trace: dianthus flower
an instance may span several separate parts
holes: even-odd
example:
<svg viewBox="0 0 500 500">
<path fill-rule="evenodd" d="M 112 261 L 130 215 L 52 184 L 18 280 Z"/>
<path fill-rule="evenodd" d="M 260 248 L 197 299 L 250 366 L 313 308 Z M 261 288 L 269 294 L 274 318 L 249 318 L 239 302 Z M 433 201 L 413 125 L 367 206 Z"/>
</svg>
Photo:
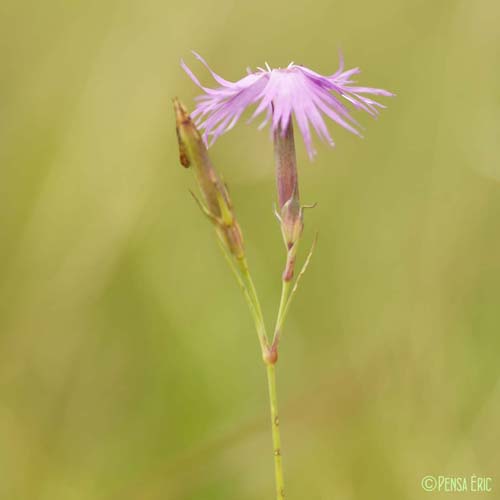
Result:
<svg viewBox="0 0 500 500">
<path fill-rule="evenodd" d="M 311 124 L 318 136 L 333 146 L 334 144 L 324 120 L 324 115 L 352 133 L 359 135 L 359 125 L 351 115 L 348 104 L 373 116 L 378 115 L 378 108 L 386 107 L 366 96 L 393 96 L 391 92 L 380 89 L 355 85 L 351 78 L 360 72 L 359 68 L 344 70 L 344 62 L 341 56 L 339 69 L 333 75 L 323 76 L 304 66 L 291 63 L 285 68 L 272 69 L 266 63 L 266 68 L 259 68 L 253 73 L 250 69 L 246 76 L 234 83 L 226 80 L 214 72 L 200 55 L 194 52 L 195 57 L 206 67 L 218 84 L 216 88 L 204 87 L 183 61 L 181 63 L 183 68 L 197 86 L 205 93 L 197 97 L 197 105 L 192 115 L 208 144 L 212 144 L 223 134 L 233 128 L 248 107 L 256 105 L 251 120 L 264 112 L 266 116 L 261 128 L 270 122 L 273 131 L 280 130 L 284 136 L 293 114 L 311 159 L 316 153 L 312 140 L 310 126 Z"/>
<path fill-rule="evenodd" d="M 214 88 L 205 87 L 182 60 L 182 67 L 197 86 L 202 89 L 203 94 L 196 98 L 197 104 L 192 116 L 203 135 L 204 142 L 210 146 L 223 134 L 234 127 L 247 108 L 256 106 L 249 121 L 262 114 L 266 116 L 259 129 L 270 123 L 274 143 L 277 189 L 279 210 L 277 214 L 280 221 L 288 258 L 283 277 L 284 281 L 290 281 L 293 276 L 297 245 L 303 230 L 303 208 L 300 203 L 293 129 L 292 115 L 303 138 L 310 159 L 316 154 L 311 135 L 311 126 L 320 138 L 334 147 L 334 142 L 325 122 L 326 117 L 350 132 L 360 136 L 359 125 L 352 115 L 350 107 L 363 111 L 374 117 L 384 105 L 367 96 L 394 96 L 391 92 L 381 89 L 357 85 L 351 78 L 360 73 L 359 67 L 345 70 L 342 55 L 339 69 L 333 74 L 324 76 L 304 66 L 291 63 L 285 68 L 272 69 L 266 62 L 266 68 L 258 68 L 255 72 L 248 69 L 246 76 L 235 82 L 228 81 L 214 72 L 200 55 L 193 51 L 194 56 L 207 68 L 218 85 Z"/>
</svg>

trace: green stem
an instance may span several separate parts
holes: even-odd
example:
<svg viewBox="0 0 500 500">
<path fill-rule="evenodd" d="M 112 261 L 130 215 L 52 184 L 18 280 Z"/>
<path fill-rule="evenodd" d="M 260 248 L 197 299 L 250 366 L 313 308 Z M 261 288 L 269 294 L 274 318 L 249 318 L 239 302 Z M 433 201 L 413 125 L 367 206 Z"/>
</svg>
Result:
<svg viewBox="0 0 500 500">
<path fill-rule="evenodd" d="M 265 356 L 268 349 L 269 343 L 266 331 L 264 319 L 260 303 L 255 286 L 252 279 L 246 260 L 244 259 L 239 261 L 242 278 L 253 306 L 252 311 L 256 325 L 257 332 L 263 356 Z"/>
<path fill-rule="evenodd" d="M 272 345 L 277 348 L 277 345 L 279 341 L 281 332 L 286 315 L 287 309 L 288 298 L 290 293 L 291 285 L 290 281 L 282 280 L 282 286 L 281 295 L 278 313 L 275 327 L 273 341 Z"/>
<path fill-rule="evenodd" d="M 270 408 L 272 432 L 274 463 L 277 500 L 284 500 L 284 480 L 281 451 L 281 444 L 277 396 L 275 358 L 274 362 L 266 362 L 266 367 L 268 384 Z M 242 261 L 241 271 L 246 288 L 252 300 L 254 317 L 261 346 L 263 357 L 266 361 L 270 349 L 259 299 L 254 284 L 247 266 L 246 261 Z M 282 318 L 288 298 L 289 283 L 283 282 L 284 283 L 278 316 L 278 324 L 282 324 Z"/>
<path fill-rule="evenodd" d="M 273 364 L 267 364 L 267 374 L 269 393 L 273 445 L 273 450 L 275 470 L 275 477 L 277 500 L 281 500 L 284 499 L 284 478 L 283 473 L 281 449 L 280 424 L 279 420 L 277 396 L 276 385 L 276 366 Z"/>
<path fill-rule="evenodd" d="M 267 335 L 262 311 L 256 289 L 254 284 L 245 258 L 238 261 L 238 266 L 241 274 L 239 274 L 234 265 L 231 258 L 222 245 L 223 252 L 228 262 L 243 290 L 248 302 L 250 310 L 254 319 L 263 357 L 266 362 L 266 367 L 268 384 L 270 408 L 272 432 L 273 449 L 277 500 L 284 500 L 284 480 L 281 451 L 281 444 L 278 409 L 276 379 L 276 359 L 272 362 L 268 362 L 270 349 L 269 342 Z M 282 325 L 288 299 L 290 287 L 290 283 L 284 281 L 278 315 L 277 325 Z"/>
<path fill-rule="evenodd" d="M 276 381 L 276 374 L 275 359 L 274 363 L 266 362 L 266 368 L 268 384 L 271 420 L 276 490 L 277 500 L 284 500 L 284 480 L 281 451 L 281 444 L 278 409 Z M 240 267 L 245 285 L 252 302 L 254 317 L 257 327 L 257 331 L 264 359 L 268 356 L 269 348 L 269 343 L 266 331 L 260 302 L 252 279 L 246 261 L 242 261 Z M 284 283 L 278 316 L 278 324 L 282 324 L 282 318 L 288 298 L 289 283 Z"/>
</svg>

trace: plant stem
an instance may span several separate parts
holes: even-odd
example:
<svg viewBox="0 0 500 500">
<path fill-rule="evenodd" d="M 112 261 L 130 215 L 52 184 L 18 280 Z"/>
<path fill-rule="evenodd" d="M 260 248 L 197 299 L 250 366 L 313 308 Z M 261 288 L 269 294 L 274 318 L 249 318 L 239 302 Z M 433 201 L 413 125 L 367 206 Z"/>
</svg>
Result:
<svg viewBox="0 0 500 500">
<path fill-rule="evenodd" d="M 284 479 L 282 463 L 281 447 L 280 426 L 278 410 L 276 379 L 276 368 L 275 364 L 278 358 L 273 359 L 269 356 L 272 349 L 278 346 L 270 346 L 268 337 L 266 331 L 264 319 L 257 292 L 254 284 L 247 264 L 246 259 L 239 260 L 239 269 L 241 273 L 241 280 L 236 269 L 233 264 L 230 256 L 222 245 L 221 247 L 225 256 L 248 300 L 249 308 L 254 319 L 263 357 L 266 364 L 266 369 L 268 385 L 270 410 L 272 434 L 275 476 L 276 494 L 277 500 L 284 500 Z M 281 297 L 277 320 L 277 328 L 282 326 L 284 319 L 290 291 L 290 282 L 283 281 Z"/>
<path fill-rule="evenodd" d="M 264 357 L 269 347 L 269 343 L 266 331 L 264 319 L 258 295 L 250 273 L 246 259 L 242 259 L 239 263 L 242 277 L 250 300 L 253 306 L 252 311 L 262 352 L 263 357 Z"/>
<path fill-rule="evenodd" d="M 275 471 L 275 476 L 277 500 L 281 500 L 284 499 L 284 481 L 281 450 L 280 423 L 279 418 L 276 385 L 276 368 L 275 364 L 267 364 L 267 376 L 268 382 L 271 417 L 273 448 Z"/>
<path fill-rule="evenodd" d="M 272 434 L 276 490 L 277 500 L 284 500 L 284 480 L 281 451 L 281 442 L 279 422 L 276 381 L 276 359 L 272 362 L 266 361 L 266 367 L 269 395 Z M 242 261 L 242 265 L 240 267 L 244 284 L 253 306 L 252 309 L 264 360 L 268 359 L 270 349 L 261 307 L 259 299 L 252 279 L 246 261 Z M 278 320 L 277 324 L 281 324 L 283 319 L 282 317 L 285 310 L 288 297 L 289 287 L 289 283 L 283 282 L 283 287 L 278 316 Z"/>
<path fill-rule="evenodd" d="M 277 348 L 281 332 L 286 314 L 288 299 L 290 293 L 291 283 L 290 281 L 282 280 L 282 286 L 280 302 L 274 333 L 273 342 L 273 346 Z"/>
</svg>

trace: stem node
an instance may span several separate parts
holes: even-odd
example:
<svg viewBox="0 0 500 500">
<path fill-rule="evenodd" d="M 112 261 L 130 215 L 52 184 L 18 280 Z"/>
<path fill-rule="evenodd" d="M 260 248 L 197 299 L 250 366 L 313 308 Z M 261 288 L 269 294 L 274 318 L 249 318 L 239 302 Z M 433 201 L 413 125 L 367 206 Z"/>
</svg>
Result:
<svg viewBox="0 0 500 500">
<path fill-rule="evenodd" d="M 274 365 L 277 363 L 278 359 L 278 350 L 277 346 L 274 342 L 271 346 L 267 346 L 263 354 L 263 359 L 266 365 Z"/>
</svg>

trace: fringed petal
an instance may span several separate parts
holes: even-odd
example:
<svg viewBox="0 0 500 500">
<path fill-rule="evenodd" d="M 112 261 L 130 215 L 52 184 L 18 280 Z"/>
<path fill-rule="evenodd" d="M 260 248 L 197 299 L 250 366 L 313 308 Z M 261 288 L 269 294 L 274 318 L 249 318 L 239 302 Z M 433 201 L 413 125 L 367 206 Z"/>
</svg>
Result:
<svg viewBox="0 0 500 500">
<path fill-rule="evenodd" d="M 293 114 L 310 158 L 316 154 L 311 135 L 311 125 L 320 139 L 333 146 L 334 142 L 327 127 L 324 117 L 328 118 L 351 133 L 361 136 L 359 130 L 360 126 L 352 116 L 346 102 L 350 102 L 353 107 L 376 117 L 383 105 L 371 99 L 368 95 L 389 97 L 395 95 L 386 90 L 354 85 L 351 76 L 361 73 L 358 67 L 344 71 L 344 61 L 341 53 L 339 57 L 340 61 L 338 70 L 330 76 L 323 76 L 305 67 L 291 63 L 284 69 L 259 68 L 256 73 L 248 69 L 248 74 L 238 81 L 231 82 L 221 77 L 211 69 L 206 61 L 197 52 L 192 53 L 205 66 L 219 86 L 215 88 L 208 88 L 202 85 L 198 79 L 182 60 L 181 65 L 193 82 L 205 92 L 197 98 L 197 106 L 192 114 L 203 133 L 204 140 L 211 145 L 223 134 L 234 127 L 246 109 L 255 105 L 255 109 L 249 121 L 265 112 L 266 116 L 259 129 L 270 123 L 271 131 L 286 130 Z"/>
</svg>

